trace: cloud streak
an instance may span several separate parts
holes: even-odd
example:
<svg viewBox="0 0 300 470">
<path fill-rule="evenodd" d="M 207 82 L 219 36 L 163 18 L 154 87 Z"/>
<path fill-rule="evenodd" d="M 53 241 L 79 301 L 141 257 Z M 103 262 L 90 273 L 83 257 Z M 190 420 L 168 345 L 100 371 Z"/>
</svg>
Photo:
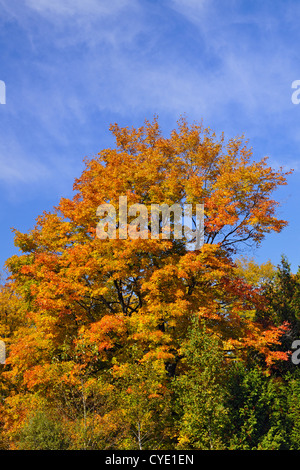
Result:
<svg viewBox="0 0 300 470">
<path fill-rule="evenodd" d="M 67 17 L 81 15 L 93 16 L 97 15 L 104 16 L 109 16 L 117 14 L 129 6 L 129 0 L 101 0 L 101 3 L 97 0 L 64 0 L 63 2 L 60 0 L 42 0 L 25 0 L 27 6 L 44 15 L 52 15 L 56 17 L 57 15 Z"/>
</svg>

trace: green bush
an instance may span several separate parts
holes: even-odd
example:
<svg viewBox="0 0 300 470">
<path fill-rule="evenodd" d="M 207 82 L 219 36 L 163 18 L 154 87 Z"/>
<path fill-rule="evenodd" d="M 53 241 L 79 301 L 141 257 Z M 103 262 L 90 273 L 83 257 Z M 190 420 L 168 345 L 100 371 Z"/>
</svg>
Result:
<svg viewBox="0 0 300 470">
<path fill-rule="evenodd" d="M 21 450 L 63 450 L 68 448 L 68 442 L 69 440 L 65 434 L 61 425 L 55 420 L 51 418 L 43 411 L 38 411 L 31 415 L 25 424 L 19 436 L 19 441 L 18 448 Z"/>
</svg>

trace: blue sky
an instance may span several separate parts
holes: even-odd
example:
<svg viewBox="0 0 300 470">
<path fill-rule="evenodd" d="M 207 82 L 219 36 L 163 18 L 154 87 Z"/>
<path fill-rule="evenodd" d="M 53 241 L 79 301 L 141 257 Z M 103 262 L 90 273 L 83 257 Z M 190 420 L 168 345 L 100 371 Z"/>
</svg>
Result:
<svg viewBox="0 0 300 470">
<path fill-rule="evenodd" d="M 244 134 L 253 150 L 256 159 L 268 155 L 272 167 L 294 168 L 294 174 L 288 178 L 288 186 L 282 188 L 274 195 L 282 204 L 277 214 L 290 222 L 281 234 L 268 235 L 260 248 L 250 253 L 259 263 L 269 259 L 276 265 L 282 254 L 286 254 L 295 272 L 300 264 L 299 236 L 300 166 L 300 106 L 292 103 L 292 82 L 300 78 L 300 2 L 296 0 L 28 0 L 0 0 L 0 79 L 6 83 L 6 104 L 0 104 L 0 265 L 15 252 L 11 227 L 26 231 L 33 227 L 37 216 L 57 204 L 61 196 L 72 196 L 73 181 L 83 170 L 82 159 L 114 144 L 108 125 L 115 122 L 122 126 L 138 126 L 157 113 L 164 133 L 168 134 L 175 126 L 180 115 L 185 114 L 191 122 L 201 120 L 218 133 L 224 132 L 229 137 Z"/>
</svg>

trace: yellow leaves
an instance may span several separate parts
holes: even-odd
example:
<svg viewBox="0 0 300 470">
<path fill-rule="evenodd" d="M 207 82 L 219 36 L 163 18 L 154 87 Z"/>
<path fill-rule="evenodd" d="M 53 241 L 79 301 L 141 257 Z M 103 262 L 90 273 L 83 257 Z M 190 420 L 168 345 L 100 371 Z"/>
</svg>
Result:
<svg viewBox="0 0 300 470">
<path fill-rule="evenodd" d="M 22 425 L 32 410 L 37 408 L 43 404 L 43 400 L 40 396 L 33 394 L 26 394 L 25 396 L 18 394 L 12 394 L 6 398 L 6 412 L 4 416 L 4 427 L 6 435 L 12 442 L 11 450 L 15 449 L 13 440 L 15 436 L 15 433 L 19 431 Z"/>
<path fill-rule="evenodd" d="M 153 350 L 151 350 L 144 355 L 142 361 L 159 361 L 160 365 L 162 361 L 169 361 L 174 359 L 174 354 L 170 353 L 169 351 L 169 347 L 165 346 L 161 346 Z"/>
<path fill-rule="evenodd" d="M 256 286 L 260 286 L 263 282 L 270 281 L 274 278 L 275 274 L 275 267 L 270 260 L 265 263 L 259 264 L 254 261 L 254 258 L 248 258 L 244 256 L 236 259 L 236 272 L 239 277 L 243 277 L 249 284 Z"/>
</svg>

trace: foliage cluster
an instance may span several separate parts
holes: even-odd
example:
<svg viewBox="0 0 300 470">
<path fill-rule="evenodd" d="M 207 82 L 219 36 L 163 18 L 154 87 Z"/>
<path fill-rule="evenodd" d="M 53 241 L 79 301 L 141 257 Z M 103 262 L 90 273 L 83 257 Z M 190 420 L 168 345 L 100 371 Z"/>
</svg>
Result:
<svg viewBox="0 0 300 470">
<path fill-rule="evenodd" d="M 0 336 L 7 344 L 7 361 L 0 369 L 0 396 L 1 448 L 9 449 L 298 449 L 300 426 L 300 378 L 297 367 L 290 360 L 291 343 L 300 333 L 300 273 L 292 274 L 286 258 L 277 269 L 269 263 L 258 266 L 254 261 L 241 257 L 241 250 L 250 245 L 259 245 L 267 233 L 281 231 L 287 223 L 276 217 L 277 202 L 270 197 L 279 186 L 285 184 L 288 173 L 268 167 L 266 158 L 254 162 L 252 150 L 242 136 L 226 141 L 201 124 L 190 125 L 183 118 L 168 138 L 163 137 L 156 118 L 137 129 L 121 128 L 117 124 L 110 126 L 116 141 L 115 148 L 105 149 L 86 163 L 85 169 L 74 185 L 75 196 L 71 199 L 63 198 L 55 209 L 38 217 L 35 227 L 27 233 L 15 232 L 15 242 L 21 253 L 7 260 L 8 281 L 2 285 L 0 293 Z M 101 240 L 96 237 L 97 206 L 108 202 L 118 206 L 119 195 L 127 195 L 128 204 L 203 203 L 205 213 L 205 242 L 201 250 L 189 251 L 184 240 L 129 239 Z"/>
</svg>

